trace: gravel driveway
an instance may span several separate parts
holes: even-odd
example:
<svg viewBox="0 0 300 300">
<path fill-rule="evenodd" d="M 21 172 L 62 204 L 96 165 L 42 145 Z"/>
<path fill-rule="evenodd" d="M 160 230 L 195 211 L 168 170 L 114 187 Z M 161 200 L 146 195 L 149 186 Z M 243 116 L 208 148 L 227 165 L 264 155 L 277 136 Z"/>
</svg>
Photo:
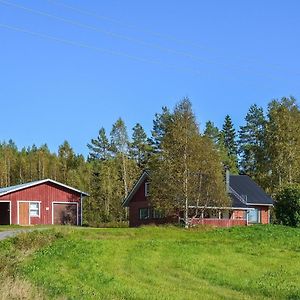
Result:
<svg viewBox="0 0 300 300">
<path fill-rule="evenodd" d="M 20 233 L 29 232 L 34 230 L 32 229 L 16 229 L 16 230 L 0 231 L 0 241 L 10 237 L 12 237 Z"/>
</svg>

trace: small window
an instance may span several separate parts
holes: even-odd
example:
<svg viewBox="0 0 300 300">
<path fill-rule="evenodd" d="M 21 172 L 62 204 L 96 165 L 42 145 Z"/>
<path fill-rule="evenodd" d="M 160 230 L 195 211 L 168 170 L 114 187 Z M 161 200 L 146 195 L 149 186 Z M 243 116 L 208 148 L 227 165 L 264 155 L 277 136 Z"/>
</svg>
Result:
<svg viewBox="0 0 300 300">
<path fill-rule="evenodd" d="M 37 202 L 31 202 L 30 205 L 30 216 L 33 217 L 39 217 L 40 215 L 40 204 Z"/>
<path fill-rule="evenodd" d="M 149 217 L 150 209 L 148 208 L 140 208 L 139 211 L 139 216 L 141 220 L 144 220 L 149 219 L 150 215 Z"/>
<path fill-rule="evenodd" d="M 151 183 L 147 182 L 145 184 L 145 196 L 149 196 L 149 192 L 150 184 Z"/>
<path fill-rule="evenodd" d="M 248 222 L 251 223 L 259 223 L 259 210 L 255 208 L 256 209 L 251 209 L 248 213 Z"/>
</svg>

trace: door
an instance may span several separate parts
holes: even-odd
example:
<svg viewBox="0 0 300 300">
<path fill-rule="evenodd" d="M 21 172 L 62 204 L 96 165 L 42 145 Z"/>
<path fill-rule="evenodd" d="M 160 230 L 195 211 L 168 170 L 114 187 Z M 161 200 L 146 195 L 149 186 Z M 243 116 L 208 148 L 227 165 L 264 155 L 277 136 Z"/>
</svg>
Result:
<svg viewBox="0 0 300 300">
<path fill-rule="evenodd" d="M 0 225 L 10 225 L 10 202 L 0 202 Z"/>
<path fill-rule="evenodd" d="M 19 225 L 28 225 L 30 224 L 29 213 L 29 202 L 19 202 Z"/>
<path fill-rule="evenodd" d="M 53 223 L 59 225 L 77 225 L 77 203 L 53 203 Z"/>
</svg>

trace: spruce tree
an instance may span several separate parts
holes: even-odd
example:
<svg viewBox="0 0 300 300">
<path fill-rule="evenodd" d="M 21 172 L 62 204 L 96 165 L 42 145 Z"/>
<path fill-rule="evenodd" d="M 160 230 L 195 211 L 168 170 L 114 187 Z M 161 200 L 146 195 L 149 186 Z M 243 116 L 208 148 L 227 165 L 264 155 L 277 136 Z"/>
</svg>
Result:
<svg viewBox="0 0 300 300">
<path fill-rule="evenodd" d="M 227 163 L 231 164 L 228 166 L 232 173 L 234 168 L 235 169 L 236 169 L 238 164 L 237 159 L 237 150 L 236 133 L 230 116 L 226 115 L 222 129 L 220 136 L 220 142 L 223 146 L 227 155 Z"/>
</svg>

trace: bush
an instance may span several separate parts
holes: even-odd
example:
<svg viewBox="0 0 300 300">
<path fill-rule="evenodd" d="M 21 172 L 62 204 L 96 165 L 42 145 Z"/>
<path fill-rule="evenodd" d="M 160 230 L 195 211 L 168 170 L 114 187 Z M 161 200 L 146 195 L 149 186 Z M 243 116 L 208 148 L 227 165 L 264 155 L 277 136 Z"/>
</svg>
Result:
<svg viewBox="0 0 300 300">
<path fill-rule="evenodd" d="M 300 185 L 289 185 L 281 190 L 276 196 L 275 207 L 275 212 L 276 218 L 279 223 L 284 225 L 296 227 L 300 227 Z"/>
</svg>

